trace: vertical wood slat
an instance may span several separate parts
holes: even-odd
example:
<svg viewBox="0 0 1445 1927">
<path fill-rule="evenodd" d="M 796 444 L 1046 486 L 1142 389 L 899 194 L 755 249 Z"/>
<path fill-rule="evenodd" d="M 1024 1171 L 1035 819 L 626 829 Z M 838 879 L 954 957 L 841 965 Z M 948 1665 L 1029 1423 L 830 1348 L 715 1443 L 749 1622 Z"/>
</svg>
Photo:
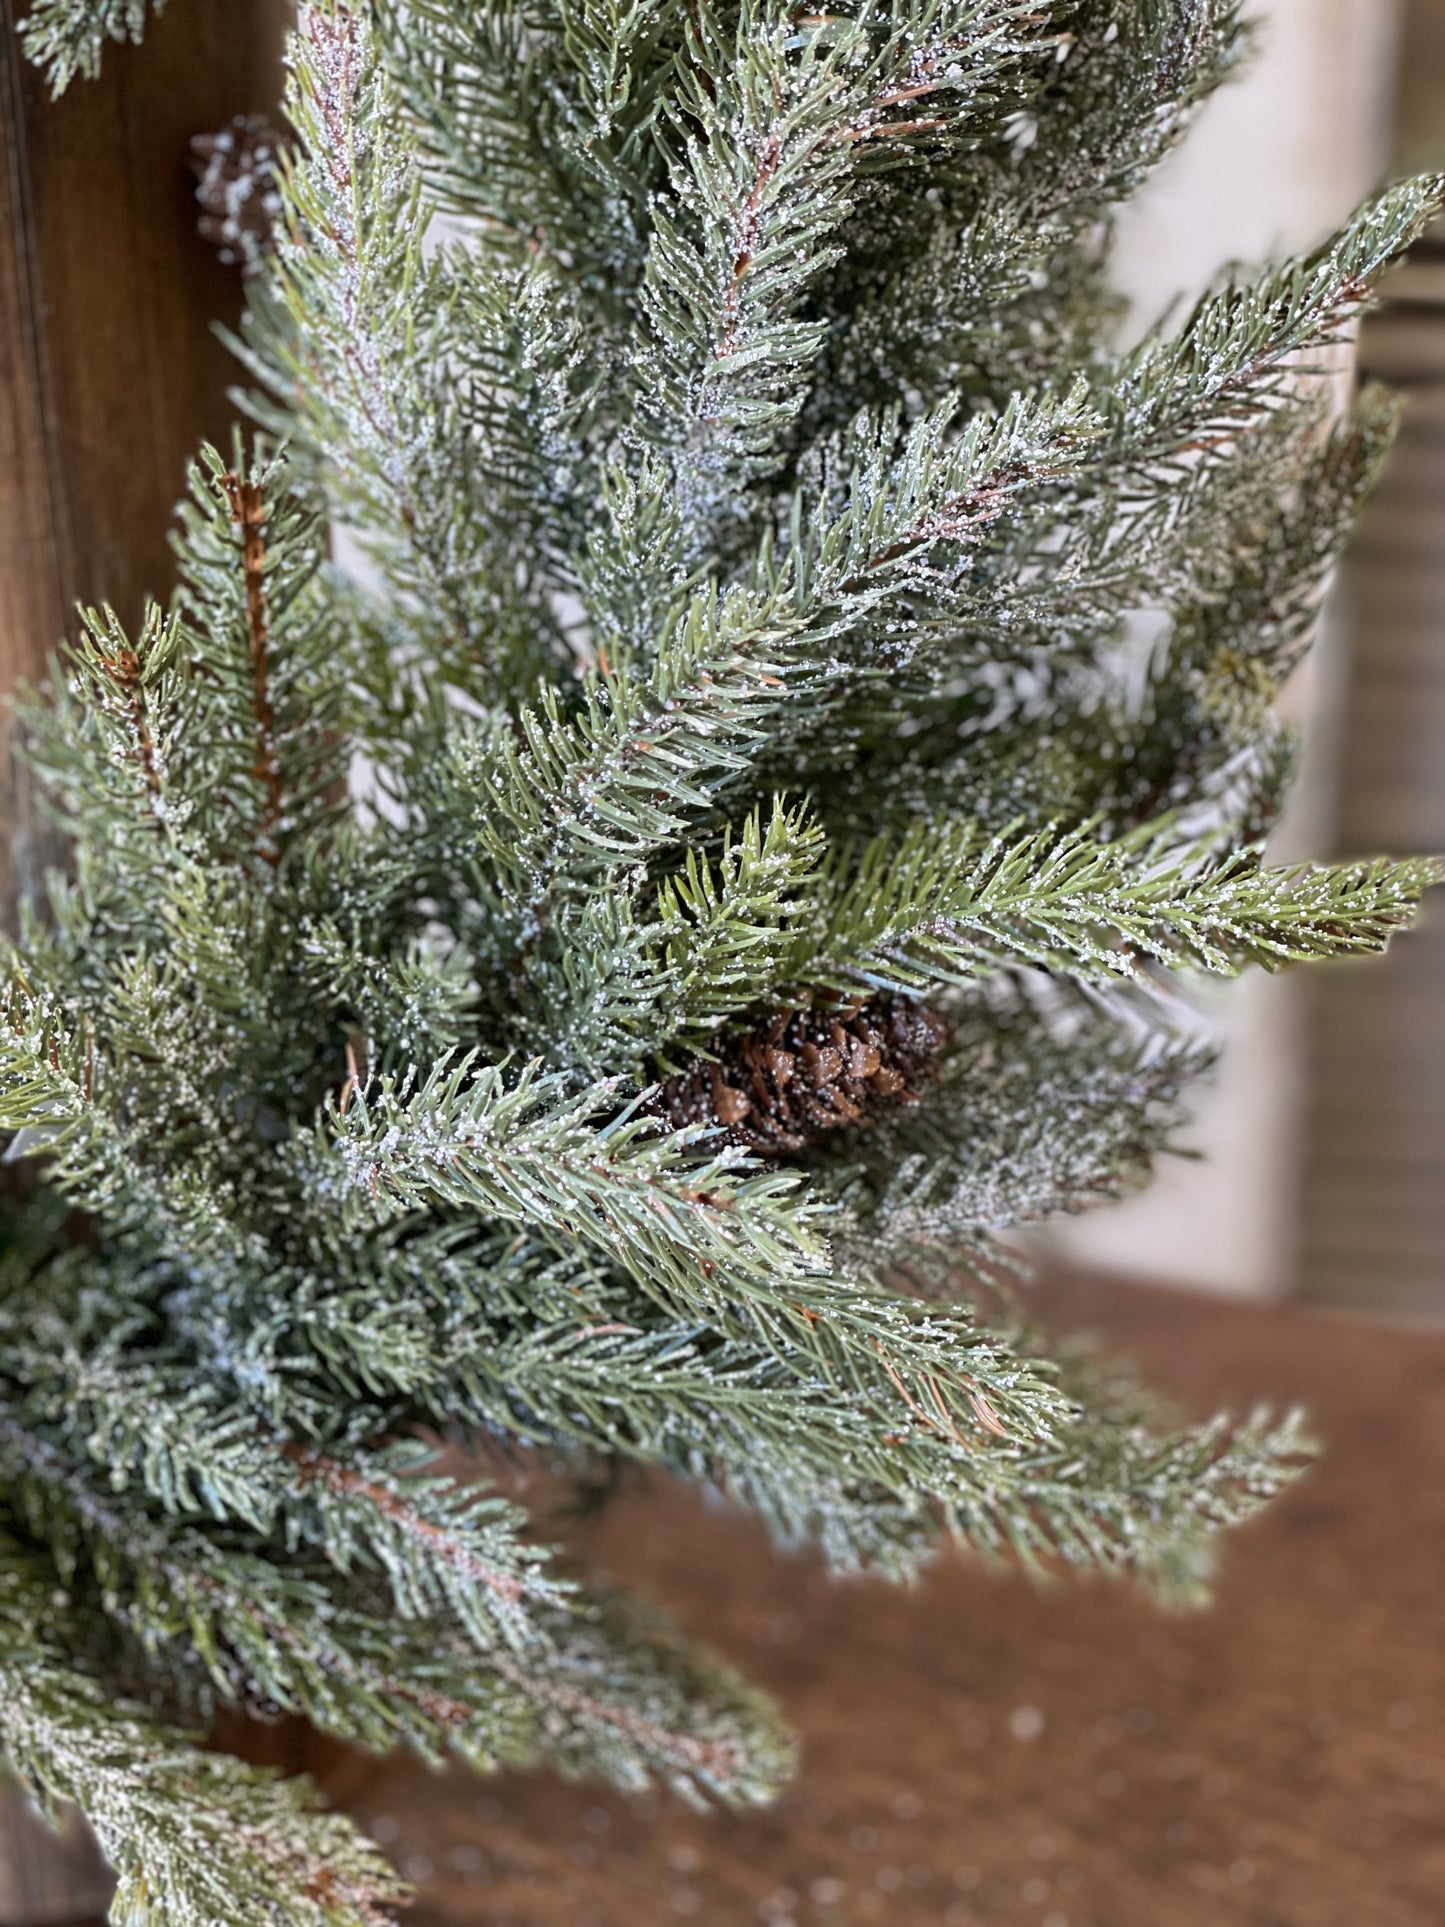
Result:
<svg viewBox="0 0 1445 1927">
<path fill-rule="evenodd" d="M 67 1813 L 58 1832 L 46 1828 L 20 1793 L 6 1790 L 0 1796 L 0 1922 L 10 1927 L 99 1927 L 109 1903 L 113 1882 L 84 1824 L 74 1812 Z"/>
<path fill-rule="evenodd" d="M 1438 1318 L 1445 1315 L 1445 909 L 1436 893 L 1420 930 L 1379 963 L 1312 973 L 1303 1124 L 1297 1286 L 1308 1300 Z M 1342 629 L 1349 655 L 1339 730 L 1335 845 L 1339 855 L 1445 849 L 1445 232 L 1444 226 L 1425 239 L 1387 285 L 1387 304 L 1362 331 L 1361 368 L 1404 391 L 1403 431 L 1342 576 Z M 1445 11 L 1436 0 L 1404 0 L 1396 123 L 1398 152 L 1407 165 L 1439 165 L 1445 157 Z"/>
<path fill-rule="evenodd" d="M 107 47 L 102 77 L 51 103 L 40 78 L 21 58 L 13 30 L 24 0 L 0 0 L 0 699 L 21 682 L 39 679 L 79 600 L 110 603 L 133 623 L 147 591 L 165 594 L 173 575 L 166 531 L 196 441 L 223 436 L 233 412 L 225 397 L 236 367 L 210 325 L 239 317 L 238 280 L 197 237 L 187 143 L 193 133 L 218 129 L 237 113 L 272 110 L 279 95 L 282 0 L 179 0 L 151 25 L 143 48 Z M 111 1882 L 84 1830 L 73 1822 L 59 1839 L 42 1826 L 20 1796 L 0 1788 L 0 1927 L 81 1921 L 104 1913 Z M 10 752 L 9 716 L 0 715 L 0 919 L 11 920 L 19 895 L 33 889 L 45 852 L 31 797 Z"/>
<path fill-rule="evenodd" d="M 1436 0 L 1403 0 L 1395 118 L 1397 155 L 1405 167 L 1439 167 L 1445 159 L 1445 11 Z"/>
<path fill-rule="evenodd" d="M 1298 1270 L 1299 1293 L 1313 1302 L 1359 1306 L 1417 1316 L 1445 1317 L 1445 913 L 1432 899 L 1420 929 L 1379 961 L 1316 971 L 1311 982 Z M 1365 516 L 1342 582 L 1342 623 L 1349 654 L 1340 736 L 1335 845 L 1340 856 L 1445 849 L 1445 239 L 1424 243 L 1391 283 L 1392 299 L 1362 332 L 1361 367 L 1404 390 L 1405 412 L 1400 440 Z"/>
<path fill-rule="evenodd" d="M 237 278 L 196 235 L 188 136 L 224 125 L 235 113 L 271 109 L 279 93 L 280 0 L 180 0 L 151 25 L 143 48 L 108 47 L 100 80 L 75 83 L 59 103 L 48 100 L 41 77 L 20 57 L 14 30 L 24 0 L 0 0 L 0 602 L 0 693 L 36 676 L 71 621 L 74 601 L 109 601 L 132 622 L 147 590 L 164 593 L 173 579 L 166 532 L 188 455 L 202 436 L 222 436 L 232 412 L 225 397 L 236 367 L 209 323 L 237 319 Z M 32 808 L 7 754 L 0 750 L 1 903 L 33 884 L 36 858 Z"/>
</svg>

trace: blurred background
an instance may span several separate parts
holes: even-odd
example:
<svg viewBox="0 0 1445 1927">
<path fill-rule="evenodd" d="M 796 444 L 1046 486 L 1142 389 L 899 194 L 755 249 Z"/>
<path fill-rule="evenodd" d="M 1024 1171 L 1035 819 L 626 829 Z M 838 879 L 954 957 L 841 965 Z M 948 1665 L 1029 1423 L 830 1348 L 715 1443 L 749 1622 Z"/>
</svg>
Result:
<svg viewBox="0 0 1445 1927">
<path fill-rule="evenodd" d="M 1252 1297 L 1295 1297 L 1425 1318 L 1445 1318 L 1445 905 L 1435 901 L 1420 933 L 1379 961 L 1230 985 L 1212 999 L 1225 1045 L 1224 1061 L 1186 1139 L 1200 1160 L 1168 1159 L 1147 1194 L 1073 1221 L 1046 1240 L 1063 1258 L 1093 1267 Z M 1445 849 L 1445 230 L 1425 241 L 1391 283 L 1386 307 L 1365 325 L 1354 379 L 1379 374 L 1408 396 L 1401 441 L 1328 601 L 1320 644 L 1288 698 L 1309 739 L 1302 784 L 1272 846 L 1277 858 Z M 1121 233 L 1117 277 L 1141 325 L 1202 287 L 1227 262 L 1311 246 L 1391 170 L 1445 163 L 1445 0 L 1256 0 L 1259 48 L 1244 77 L 1214 97 L 1194 134 L 1128 212 Z"/>
</svg>

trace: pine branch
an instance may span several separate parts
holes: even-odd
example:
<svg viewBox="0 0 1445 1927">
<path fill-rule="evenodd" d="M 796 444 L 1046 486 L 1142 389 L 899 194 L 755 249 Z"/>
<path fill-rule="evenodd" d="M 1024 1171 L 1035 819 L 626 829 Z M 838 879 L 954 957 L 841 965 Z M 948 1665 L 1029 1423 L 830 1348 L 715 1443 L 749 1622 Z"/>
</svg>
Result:
<svg viewBox="0 0 1445 1927">
<path fill-rule="evenodd" d="M 54 675 L 46 704 L 34 700 L 23 707 L 27 758 L 43 779 L 46 803 L 67 829 L 92 814 L 104 813 L 113 824 L 117 848 L 140 873 L 158 866 L 174 837 L 170 807 L 177 716 L 184 686 L 183 639 L 179 623 L 152 606 L 146 612 L 139 636 L 132 642 L 111 610 L 82 612 L 82 633 L 68 653 L 68 676 Z"/>
<path fill-rule="evenodd" d="M 760 810 L 749 815 L 739 833 L 726 832 L 716 865 L 690 848 L 683 873 L 662 880 L 657 893 L 656 928 L 665 941 L 665 966 L 675 979 L 673 1020 L 652 1030 L 665 1036 L 669 1050 L 684 1040 L 704 1041 L 756 995 L 791 924 L 807 911 L 808 891 L 824 855 L 824 837 L 802 808 L 791 812 L 777 799 L 764 827 Z M 664 1068 L 676 1067 L 659 1051 Z"/>
<path fill-rule="evenodd" d="M 284 327 L 253 319 L 250 366 L 281 404 L 278 423 L 301 427 L 314 448 L 330 452 L 324 475 L 343 516 L 370 530 L 380 559 L 395 580 L 408 648 L 430 659 L 472 699 L 487 703 L 529 681 L 547 654 L 567 654 L 544 596 L 517 568 L 517 515 L 541 538 L 544 507 L 554 521 L 564 501 L 555 473 L 576 405 L 566 393 L 574 350 L 542 288 L 467 270 L 464 258 L 424 251 L 429 212 L 421 197 L 415 152 L 369 21 L 343 4 L 305 7 L 292 48 L 288 110 L 305 152 L 282 176 L 289 231 L 279 242 L 279 290 Z M 468 514 L 481 473 L 511 470 L 519 484 L 487 512 Z M 496 374 L 529 359 L 538 371 L 529 396 L 499 406 Z"/>
<path fill-rule="evenodd" d="M 385 1078 L 332 1107 L 319 1131 L 296 1144 L 290 1162 L 306 1196 L 341 1208 L 351 1222 L 364 1224 L 435 1200 L 568 1240 L 622 1265 L 650 1292 L 686 1303 L 750 1291 L 785 1298 L 778 1281 L 806 1278 L 822 1250 L 816 1210 L 801 1197 L 795 1176 L 749 1168 L 736 1154 L 693 1151 L 684 1139 L 658 1136 L 653 1119 L 636 1115 L 615 1083 L 575 1094 L 566 1079 L 528 1065 L 510 1079 L 469 1057 L 441 1065 L 414 1091 Z"/>
<path fill-rule="evenodd" d="M 665 1315 L 768 1350 L 787 1364 L 803 1360 L 842 1387 L 864 1389 L 897 1417 L 898 1398 L 913 1383 L 927 1384 L 951 1426 L 977 1427 L 978 1413 L 970 1402 L 985 1366 L 973 1358 L 969 1321 L 958 1313 L 930 1313 L 869 1283 L 829 1275 L 821 1237 L 824 1207 L 801 1192 L 795 1174 L 753 1166 L 735 1151 L 692 1151 L 685 1135 L 658 1137 L 652 1120 L 617 1112 L 595 1116 L 616 1094 L 595 1090 L 578 1099 L 526 1070 L 508 1088 L 496 1072 L 461 1064 L 439 1073 L 412 1097 L 387 1084 L 355 1095 L 295 1157 L 307 1197 L 334 1199 L 351 1223 L 421 1206 L 428 1198 L 528 1227 L 564 1251 L 617 1268 Z M 1043 1423 L 1047 1404 L 1039 1387 L 1030 1388 L 1040 1401 L 1021 1424 Z"/>
<path fill-rule="evenodd" d="M 280 1448 L 295 1477 L 286 1495 L 287 1531 L 292 1540 L 311 1543 L 343 1573 L 355 1563 L 384 1569 L 399 1613 L 409 1618 L 450 1613 L 479 1645 L 495 1640 L 499 1632 L 519 1646 L 528 1633 L 526 1610 L 562 1601 L 565 1587 L 545 1573 L 541 1555 L 517 1540 L 523 1521 L 515 1509 L 477 1489 L 465 1490 L 448 1478 L 421 1479 L 419 1472 L 434 1455 L 425 1447 L 394 1446 L 383 1453 L 351 1454 L 349 1462 L 293 1441 Z"/>
<path fill-rule="evenodd" d="M 308 1809 L 309 1787 L 208 1751 L 113 1698 L 101 1684 L 74 1669 L 41 1630 L 53 1621 L 52 1583 L 7 1534 L 0 1541 L 0 1616 L 5 1634 L 0 1662 L 0 1752 L 48 1814 L 65 1801 L 82 1808 L 119 1880 L 110 1918 L 121 1927 L 203 1927 L 222 1918 L 238 1927 L 384 1927 L 408 1891 L 346 1817 Z"/>
<path fill-rule="evenodd" d="M 519 1512 L 483 1490 L 423 1474 L 434 1452 L 403 1440 L 384 1447 L 351 1443 L 325 1450 L 264 1423 L 217 1388 L 195 1386 L 193 1365 L 109 1342 L 62 1318 L 54 1305 L 23 1297 L 5 1307 L 9 1422 L 41 1426 L 62 1451 L 106 1469 L 114 1492 L 137 1490 L 179 1519 L 206 1516 L 316 1554 L 342 1575 L 355 1570 L 383 1575 L 401 1618 L 451 1615 L 482 1648 L 536 1638 L 536 1613 L 564 1604 L 567 1587 L 547 1573 L 543 1556 L 521 1538 L 525 1522 Z"/>
<path fill-rule="evenodd" d="M 652 338 L 638 371 L 638 406 L 648 434 L 676 450 L 678 502 L 692 550 L 711 550 L 719 520 L 737 512 L 739 491 L 778 467 L 829 321 L 798 312 L 807 294 L 842 254 L 837 234 L 854 209 L 859 165 L 900 144 L 961 133 L 1035 43 L 1038 13 L 1014 0 L 958 0 L 906 8 L 882 31 L 865 16 L 800 17 L 794 8 L 749 9 L 731 27 L 704 8 L 690 13 L 676 92 L 665 115 L 673 139 L 667 204 L 655 207 L 639 305 Z"/>
<path fill-rule="evenodd" d="M 98 74 L 106 42 L 139 44 L 150 14 L 159 14 L 164 0 L 35 0 L 18 30 L 26 56 L 44 72 L 53 98 L 58 98 L 77 76 L 92 80 Z"/>
<path fill-rule="evenodd" d="M 1103 284 L 1113 207 L 1132 193 L 1188 129 L 1198 108 L 1237 67 L 1245 41 L 1235 0 L 1099 0 L 1054 12 L 1055 33 L 1045 32 L 974 142 L 932 147 L 916 163 L 878 180 L 849 228 L 847 255 L 825 279 L 819 302 L 832 321 L 826 356 L 809 402 L 808 436 L 823 435 L 860 407 L 909 392 L 926 408 L 960 386 L 1001 403 L 1053 367 L 1085 365 L 1105 348 L 1119 303 Z"/>
<path fill-rule="evenodd" d="M 463 775 L 478 800 L 477 832 L 520 925 L 532 927 L 558 882 L 642 862 L 707 814 L 719 793 L 748 770 L 785 704 L 793 725 L 826 712 L 831 689 L 851 679 L 838 643 L 893 596 L 947 589 L 946 564 L 964 568 L 973 531 L 998 519 L 1015 495 L 1075 462 L 1090 429 L 1080 394 L 1016 400 L 998 418 L 974 416 L 955 433 L 952 404 L 898 438 L 896 423 L 861 423 L 846 451 L 847 505 L 832 513 L 827 490 L 796 510 L 792 557 L 763 550 L 759 588 L 695 591 L 644 679 L 625 661 L 586 681 L 580 714 L 565 720 L 558 697 L 544 691 L 541 712 L 522 711 L 517 734 L 496 729 L 463 745 Z"/>
<path fill-rule="evenodd" d="M 861 1174 L 847 1193 L 864 1245 L 892 1255 L 912 1246 L 935 1246 L 946 1255 L 1002 1231 L 1119 1197 L 1143 1184 L 1157 1155 L 1171 1149 L 1184 1120 L 1183 1091 L 1211 1064 L 1211 1054 L 1190 1040 L 1161 1035 L 1146 1022 L 1152 1013 L 1114 1004 L 1070 1000 L 1004 982 L 952 1013 L 952 1035 L 942 1071 L 917 1108 L 887 1118 L 842 1154 Z"/>
<path fill-rule="evenodd" d="M 442 208 L 475 224 L 479 245 L 490 257 L 513 264 L 541 257 L 554 277 L 596 282 L 602 302 L 625 301 L 642 265 L 647 192 L 661 181 L 662 157 L 651 131 L 680 41 L 683 14 L 666 0 L 631 0 L 623 7 L 555 6 L 523 12 L 502 0 L 490 0 L 461 12 L 432 0 L 388 17 L 386 41 L 395 51 L 395 82 L 418 126 L 427 161 L 428 186 Z"/>
<path fill-rule="evenodd" d="M 1110 374 L 1106 408 L 1114 445 L 1131 463 L 1149 462 L 1227 447 L 1247 425 L 1297 388 L 1301 373 L 1297 358 L 1337 342 L 1366 309 L 1380 275 L 1435 217 L 1445 196 L 1445 178 L 1426 176 L 1402 182 L 1360 209 L 1350 224 L 1316 253 L 1283 264 L 1250 282 L 1238 277 L 1204 298 L 1174 336 L 1148 339 Z"/>
<path fill-rule="evenodd" d="M 615 1606 L 597 1606 L 576 1615 L 555 1612 L 520 1649 L 504 1643 L 481 1652 L 445 1614 L 399 1622 L 367 1587 L 300 1561 L 117 1505 L 92 1478 L 48 1441 L 0 1419 L 7 1488 L 32 1531 L 68 1546 L 64 1582 L 97 1603 L 131 1641 L 131 1652 L 163 1658 L 168 1645 L 181 1641 L 203 1659 L 219 1697 L 232 1704 L 264 1704 L 303 1714 L 321 1729 L 377 1750 L 408 1743 L 433 1761 L 453 1752 L 477 1767 L 531 1763 L 543 1741 L 563 1765 L 601 1773 L 635 1789 L 657 1780 L 695 1798 L 701 1790 L 739 1803 L 769 1797 L 787 1751 L 765 1704 L 724 1670 L 688 1653 L 649 1622 L 626 1621 Z"/>
<path fill-rule="evenodd" d="M 268 605 L 266 537 L 267 506 L 262 486 L 231 469 L 219 479 L 230 506 L 231 518 L 242 533 L 247 642 L 252 684 L 252 705 L 256 726 L 255 775 L 266 793 L 258 840 L 262 856 L 268 863 L 277 864 L 280 854 L 275 841 L 283 809 L 283 787 L 274 745 L 275 717 L 268 686 L 269 672 L 270 617 Z"/>
<path fill-rule="evenodd" d="M 1008 656 L 1025 676 L 1017 699 L 996 689 L 998 608 L 992 596 L 941 629 L 910 682 L 855 701 L 842 718 L 850 747 L 866 743 L 855 789 L 829 799 L 826 821 L 834 837 L 869 835 L 891 816 L 900 831 L 922 814 L 970 818 L 995 833 L 1023 816 L 1076 822 L 1096 817 L 1115 835 L 1174 811 L 1180 839 L 1217 838 L 1221 849 L 1260 841 L 1271 827 L 1293 770 L 1293 742 L 1273 713 L 1273 698 L 1304 650 L 1318 621 L 1327 571 L 1391 444 L 1394 404 L 1368 390 L 1351 414 L 1329 427 L 1317 403 L 1285 403 L 1249 431 L 1250 461 L 1195 467 L 1183 484 L 1147 501 L 1122 530 L 1112 506 L 1099 526 L 1109 532 L 1103 550 L 1078 571 L 1045 542 L 1036 555 L 1010 548 L 1007 568 L 1040 584 L 1010 608 Z M 1118 610 L 1135 594 L 1143 605 L 1136 618 L 1170 625 L 1153 650 L 1144 688 L 1118 659 Z"/>
<path fill-rule="evenodd" d="M 1010 1548 L 1031 1558 L 1079 1558 L 1169 1584 L 1196 1560 L 1225 1517 L 1223 1491 L 1241 1518 L 1297 1456 L 1290 1434 L 1207 1435 L 1235 1469 L 1196 1510 L 1182 1466 L 1198 1466 L 1204 1448 L 1193 1434 L 1120 1458 L 1104 1418 L 1054 1404 L 1052 1392 L 1000 1335 L 980 1331 L 961 1310 L 924 1309 L 852 1286 L 823 1293 L 817 1284 L 794 1279 L 786 1348 L 753 1306 L 648 1332 L 657 1315 L 639 1305 L 599 1304 L 591 1322 L 509 1340 L 487 1337 L 455 1361 L 437 1392 L 438 1409 L 545 1442 L 563 1440 L 650 1460 L 715 1482 L 761 1512 L 782 1539 L 819 1542 L 842 1567 L 872 1562 L 899 1574 L 917 1567 L 935 1545 L 940 1523 L 1001 1556 Z M 1100 1527 L 1094 1478 L 1105 1459 L 1119 1471 Z M 1050 1440 L 1073 1434 L 1076 1457 L 1055 1452 Z M 1260 1487 L 1243 1471 L 1259 1460 Z"/>
<path fill-rule="evenodd" d="M 165 942 L 158 904 L 176 894 L 175 869 L 261 859 L 274 870 L 285 855 L 328 833 L 336 818 L 344 685 L 335 662 L 335 630 L 320 600 L 317 569 L 320 534 L 314 513 L 285 470 L 263 446 L 246 462 L 239 437 L 229 466 L 212 448 L 202 449 L 175 539 L 183 575 L 177 610 L 168 618 L 152 608 L 133 642 L 110 611 L 87 613 L 83 633 L 55 669 L 48 702 L 28 705 L 26 750 L 51 813 L 88 855 L 84 824 L 108 820 L 106 862 L 81 871 L 73 912 L 90 924 L 80 942 L 121 955 Z"/>
<path fill-rule="evenodd" d="M 1420 897 L 1441 875 L 1432 860 L 1265 869 L 1253 851 L 1211 862 L 1207 850 L 1182 851 L 1156 826 L 1114 844 L 1095 843 L 1086 832 L 1041 831 L 986 840 L 966 826 L 916 828 L 900 839 L 882 837 L 838 864 L 825 917 L 802 937 L 780 976 L 823 984 L 912 991 L 934 982 L 966 982 L 1005 961 L 1028 963 L 1090 981 L 1133 975 L 1145 956 L 1167 966 L 1233 974 L 1249 962 L 1273 969 L 1289 961 L 1376 951 L 1413 920 Z"/>
<path fill-rule="evenodd" d="M 34 1133 L 28 1147 L 43 1156 L 49 1177 L 75 1206 L 96 1213 L 121 1238 L 131 1237 L 151 1251 L 168 1251 L 197 1277 L 208 1270 L 225 1277 L 259 1256 L 256 1241 L 227 1213 L 224 1192 L 209 1188 L 199 1171 L 170 1174 L 149 1167 L 138 1149 L 137 1127 L 108 1109 L 105 1067 L 86 1033 L 67 1024 L 47 1001 L 8 988 L 0 1001 L 0 1130 Z"/>
<path fill-rule="evenodd" d="M 1190 1574 L 1197 1594 L 1216 1534 L 1249 1515 L 1299 1469 L 1302 1447 L 1297 1425 L 1215 1424 L 1187 1433 L 1146 1429 L 1137 1411 L 1116 1416 L 1102 1397 L 1074 1403 L 1024 1336 L 953 1327 L 953 1364 L 905 1381 L 888 1346 L 875 1354 L 872 1380 L 840 1373 L 834 1384 L 797 1370 L 740 1336 L 720 1343 L 699 1328 L 650 1329 L 645 1312 L 609 1322 L 544 1330 L 479 1359 L 455 1393 L 453 1408 L 541 1440 L 571 1439 L 590 1452 L 602 1448 L 708 1481 L 760 1514 L 782 1544 L 816 1544 L 840 1571 L 869 1566 L 899 1577 L 915 1573 L 949 1533 L 992 1557 L 1079 1563 L 1175 1590 Z"/>
</svg>

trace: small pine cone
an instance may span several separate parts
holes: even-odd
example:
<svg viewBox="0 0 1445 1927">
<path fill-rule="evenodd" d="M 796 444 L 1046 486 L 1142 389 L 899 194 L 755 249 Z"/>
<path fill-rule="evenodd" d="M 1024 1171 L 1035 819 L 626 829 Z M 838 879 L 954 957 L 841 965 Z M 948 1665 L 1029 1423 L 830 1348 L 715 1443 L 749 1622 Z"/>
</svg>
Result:
<svg viewBox="0 0 1445 1927">
<path fill-rule="evenodd" d="M 282 143 L 275 129 L 263 116 L 238 116 L 219 132 L 191 137 L 191 168 L 197 179 L 196 198 L 203 211 L 197 222 L 198 232 L 217 247 L 222 262 L 239 266 L 244 276 L 251 277 L 261 272 L 282 207 L 277 168 Z"/>
<path fill-rule="evenodd" d="M 732 1142 L 773 1157 L 821 1143 L 835 1130 L 863 1126 L 887 1108 L 918 1102 L 917 1086 L 932 1076 L 951 1029 L 939 1014 L 912 1000 L 878 995 L 860 1006 L 800 1009 L 781 1012 L 749 1032 L 721 1039 L 715 1061 L 699 1061 L 663 1083 L 651 1107 L 675 1129 L 701 1123 L 722 1129 Z"/>
</svg>

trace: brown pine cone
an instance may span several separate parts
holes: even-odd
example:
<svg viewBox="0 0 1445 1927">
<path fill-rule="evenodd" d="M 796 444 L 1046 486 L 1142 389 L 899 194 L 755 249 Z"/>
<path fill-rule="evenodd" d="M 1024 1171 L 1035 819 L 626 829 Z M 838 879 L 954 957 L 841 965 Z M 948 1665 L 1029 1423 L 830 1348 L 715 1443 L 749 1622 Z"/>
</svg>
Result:
<svg viewBox="0 0 1445 1927">
<path fill-rule="evenodd" d="M 704 1123 L 723 1130 L 731 1141 L 773 1157 L 818 1144 L 836 1130 L 865 1125 L 886 1108 L 918 1102 L 917 1086 L 936 1073 L 938 1057 L 951 1032 L 941 1015 L 912 1000 L 880 995 L 860 1005 L 782 1011 L 749 1032 L 721 1038 L 715 1061 L 700 1061 L 663 1083 L 651 1107 L 674 1128 Z"/>
<path fill-rule="evenodd" d="M 283 145 L 277 131 L 262 115 L 238 116 L 221 132 L 191 137 L 191 168 L 197 179 L 196 197 L 203 211 L 196 224 L 201 235 L 216 246 L 223 262 L 238 265 L 248 278 L 262 270 L 282 204 L 276 165 Z"/>
</svg>

